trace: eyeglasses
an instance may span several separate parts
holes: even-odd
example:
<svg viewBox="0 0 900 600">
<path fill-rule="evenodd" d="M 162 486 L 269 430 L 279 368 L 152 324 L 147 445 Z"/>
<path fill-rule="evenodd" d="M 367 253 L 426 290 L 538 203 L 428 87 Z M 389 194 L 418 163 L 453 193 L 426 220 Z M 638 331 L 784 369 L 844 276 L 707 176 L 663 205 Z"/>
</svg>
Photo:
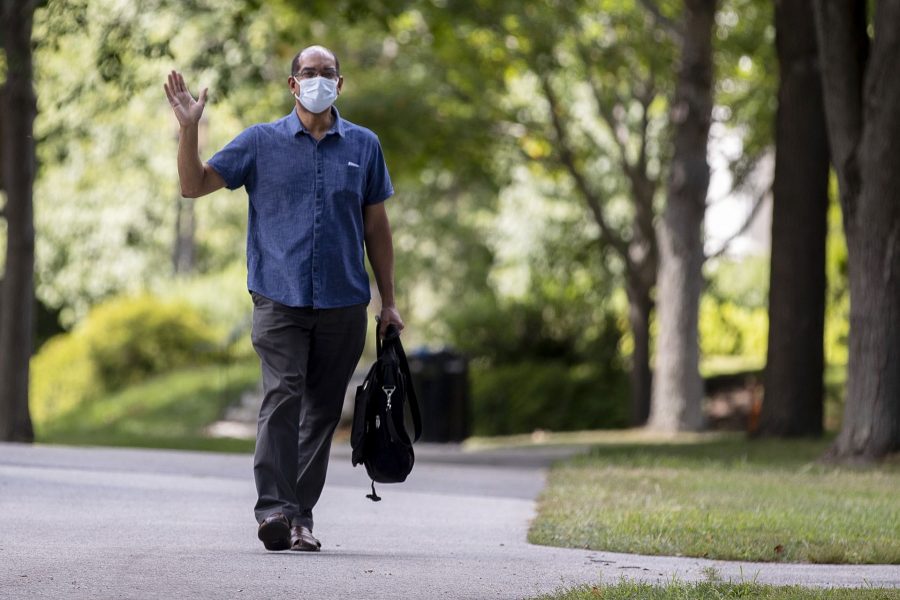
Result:
<svg viewBox="0 0 900 600">
<path fill-rule="evenodd" d="M 305 68 L 294 75 L 295 78 L 300 79 L 311 79 L 318 76 L 328 79 L 334 80 L 339 78 L 339 75 L 336 69 L 332 68 L 327 68 L 320 71 L 310 68 Z"/>
</svg>

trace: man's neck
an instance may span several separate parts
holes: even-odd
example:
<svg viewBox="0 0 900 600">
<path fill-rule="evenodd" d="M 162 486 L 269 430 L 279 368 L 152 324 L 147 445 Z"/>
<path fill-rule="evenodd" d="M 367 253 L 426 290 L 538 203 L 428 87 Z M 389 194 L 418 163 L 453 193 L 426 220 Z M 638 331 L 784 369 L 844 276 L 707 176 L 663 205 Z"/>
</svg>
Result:
<svg viewBox="0 0 900 600">
<path fill-rule="evenodd" d="M 312 113 L 297 106 L 296 111 L 303 125 L 313 138 L 317 140 L 321 140 L 332 126 L 334 122 L 334 117 L 331 108 L 321 113 L 317 114 Z"/>
</svg>

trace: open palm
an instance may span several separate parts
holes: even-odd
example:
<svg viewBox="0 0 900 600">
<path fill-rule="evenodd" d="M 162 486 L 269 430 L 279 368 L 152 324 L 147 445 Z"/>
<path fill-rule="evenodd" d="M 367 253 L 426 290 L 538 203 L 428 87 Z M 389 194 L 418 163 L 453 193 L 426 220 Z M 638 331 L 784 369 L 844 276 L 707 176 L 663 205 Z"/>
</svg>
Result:
<svg viewBox="0 0 900 600">
<path fill-rule="evenodd" d="M 183 127 L 191 126 L 198 123 L 206 103 L 208 88 L 204 88 L 200 94 L 199 99 L 195 100 L 188 90 L 181 74 L 173 70 L 168 76 L 168 83 L 164 84 L 164 88 L 168 100 L 179 123 Z"/>
</svg>

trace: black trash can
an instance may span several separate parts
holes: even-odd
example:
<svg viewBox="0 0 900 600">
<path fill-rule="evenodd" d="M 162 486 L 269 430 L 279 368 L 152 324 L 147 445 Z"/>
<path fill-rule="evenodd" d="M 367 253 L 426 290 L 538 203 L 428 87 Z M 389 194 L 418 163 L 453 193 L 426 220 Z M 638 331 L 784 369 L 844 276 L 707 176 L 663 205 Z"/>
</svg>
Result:
<svg viewBox="0 0 900 600">
<path fill-rule="evenodd" d="M 460 442 L 469 436 L 469 411 L 468 362 L 465 357 L 448 349 L 437 351 L 417 350 L 408 356 L 410 370 L 422 412 L 423 430 L 421 440 L 429 442 Z"/>
</svg>

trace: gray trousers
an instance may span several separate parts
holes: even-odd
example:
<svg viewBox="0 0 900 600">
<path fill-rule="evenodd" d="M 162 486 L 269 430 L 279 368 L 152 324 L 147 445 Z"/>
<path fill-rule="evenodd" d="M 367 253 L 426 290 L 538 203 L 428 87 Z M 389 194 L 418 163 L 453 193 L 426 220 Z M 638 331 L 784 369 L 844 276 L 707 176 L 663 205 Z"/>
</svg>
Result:
<svg viewBox="0 0 900 600">
<path fill-rule="evenodd" d="M 312 511 L 321 494 L 325 480 L 332 437 L 340 418 L 346 388 L 361 356 L 365 341 L 367 316 L 365 304 L 333 309 L 298 308 L 285 306 L 254 292 L 252 296 L 254 304 L 252 331 L 253 346 L 260 359 L 264 395 L 259 414 L 254 463 L 254 474 L 258 495 L 254 513 L 259 523 L 273 513 L 282 512 L 292 524 L 313 528 Z"/>
</svg>

